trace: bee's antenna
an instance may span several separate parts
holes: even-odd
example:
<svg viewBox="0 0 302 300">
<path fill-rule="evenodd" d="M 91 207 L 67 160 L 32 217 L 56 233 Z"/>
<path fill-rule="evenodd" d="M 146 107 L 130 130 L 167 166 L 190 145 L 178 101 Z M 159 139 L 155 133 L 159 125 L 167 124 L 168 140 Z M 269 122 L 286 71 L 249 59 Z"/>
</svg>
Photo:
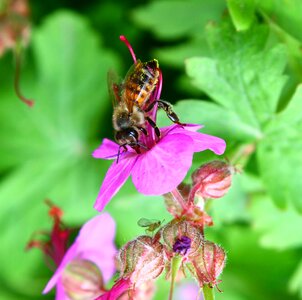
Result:
<svg viewBox="0 0 302 300">
<path fill-rule="evenodd" d="M 121 41 L 124 42 L 129 50 L 132 57 L 134 61 L 135 64 L 137 60 L 136 57 L 136 56 L 131 45 L 127 39 L 124 35 L 121 35 L 120 38 Z"/>
</svg>

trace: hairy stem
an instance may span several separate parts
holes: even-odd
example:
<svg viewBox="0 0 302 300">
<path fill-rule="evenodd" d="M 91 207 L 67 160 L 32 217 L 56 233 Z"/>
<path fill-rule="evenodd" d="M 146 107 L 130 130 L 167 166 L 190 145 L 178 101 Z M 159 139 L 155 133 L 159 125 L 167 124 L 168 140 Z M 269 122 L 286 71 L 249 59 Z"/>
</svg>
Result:
<svg viewBox="0 0 302 300">
<path fill-rule="evenodd" d="M 178 189 L 177 188 L 173 190 L 170 193 L 175 201 L 177 201 L 183 210 L 186 210 L 187 209 L 187 205 L 184 200 Z"/>
<path fill-rule="evenodd" d="M 202 290 L 203 292 L 204 300 L 215 300 L 215 298 L 214 289 L 208 285 L 205 285 Z"/>
<path fill-rule="evenodd" d="M 175 283 L 175 279 L 176 277 L 181 264 L 182 257 L 179 255 L 177 255 L 173 257 L 171 261 L 171 283 L 170 287 L 169 298 L 167 299 L 172 300 L 173 298 L 173 294 Z"/>
</svg>

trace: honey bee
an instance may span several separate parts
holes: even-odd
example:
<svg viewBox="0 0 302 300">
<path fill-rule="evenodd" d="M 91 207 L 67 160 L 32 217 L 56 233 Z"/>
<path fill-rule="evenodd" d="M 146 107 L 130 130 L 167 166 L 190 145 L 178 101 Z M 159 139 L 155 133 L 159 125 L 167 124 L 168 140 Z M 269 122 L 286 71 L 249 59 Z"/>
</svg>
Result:
<svg viewBox="0 0 302 300">
<path fill-rule="evenodd" d="M 171 104 L 162 100 L 156 99 L 161 85 L 161 73 L 157 59 L 151 60 L 147 62 L 142 62 L 136 59 L 132 49 L 128 41 L 124 38 L 129 49 L 134 59 L 134 65 L 130 68 L 121 84 L 114 83 L 112 74 L 110 72 L 108 77 L 109 90 L 112 96 L 114 109 L 112 119 L 115 132 L 115 140 L 120 146 L 117 157 L 117 162 L 119 157 L 121 147 L 127 150 L 126 146 L 130 146 L 138 153 L 140 153 L 140 148 L 148 149 L 144 144 L 140 142 L 140 137 L 141 133 L 147 136 L 146 121 L 154 128 L 155 133 L 158 138 L 160 137 L 160 131 L 156 124 L 151 118 L 150 113 L 156 104 L 165 111 L 172 122 L 182 125 L 179 121 L 178 116 L 173 112 Z"/>
<path fill-rule="evenodd" d="M 160 74 L 157 60 L 153 60 L 146 62 L 142 62 L 138 59 L 135 64 L 130 69 L 121 85 L 114 84 L 110 86 L 114 93 L 114 98 L 113 125 L 115 132 L 115 139 L 120 146 L 125 148 L 128 145 L 134 149 L 139 153 L 140 147 L 145 148 L 145 146 L 139 142 L 139 137 L 141 132 L 147 135 L 145 124 L 147 120 L 151 126 L 155 128 L 156 133 L 159 137 L 160 133 L 156 125 L 147 114 L 153 107 L 152 96 L 156 90 Z"/>
</svg>

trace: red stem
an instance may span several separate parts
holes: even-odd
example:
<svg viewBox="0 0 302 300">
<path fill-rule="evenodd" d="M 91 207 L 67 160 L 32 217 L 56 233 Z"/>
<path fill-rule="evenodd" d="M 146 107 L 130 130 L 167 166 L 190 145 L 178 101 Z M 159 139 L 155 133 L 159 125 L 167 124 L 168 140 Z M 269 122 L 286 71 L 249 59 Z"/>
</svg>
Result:
<svg viewBox="0 0 302 300">
<path fill-rule="evenodd" d="M 31 107 L 34 105 L 34 101 L 23 96 L 20 89 L 20 78 L 21 62 L 20 53 L 17 53 L 17 51 L 15 51 L 15 58 L 16 64 L 14 82 L 14 87 L 16 94 L 20 100 L 30 107 Z"/>
</svg>

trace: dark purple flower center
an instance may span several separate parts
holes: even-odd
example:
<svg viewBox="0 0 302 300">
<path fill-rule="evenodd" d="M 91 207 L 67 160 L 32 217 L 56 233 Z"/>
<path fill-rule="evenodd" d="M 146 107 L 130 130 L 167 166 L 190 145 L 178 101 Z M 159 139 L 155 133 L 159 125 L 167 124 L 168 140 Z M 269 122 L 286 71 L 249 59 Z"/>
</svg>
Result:
<svg viewBox="0 0 302 300">
<path fill-rule="evenodd" d="M 174 252 L 178 253 L 182 255 L 186 255 L 187 251 L 190 249 L 191 245 L 191 240 L 190 238 L 186 236 L 183 236 L 177 239 L 176 240 L 173 246 L 173 252 Z"/>
</svg>

